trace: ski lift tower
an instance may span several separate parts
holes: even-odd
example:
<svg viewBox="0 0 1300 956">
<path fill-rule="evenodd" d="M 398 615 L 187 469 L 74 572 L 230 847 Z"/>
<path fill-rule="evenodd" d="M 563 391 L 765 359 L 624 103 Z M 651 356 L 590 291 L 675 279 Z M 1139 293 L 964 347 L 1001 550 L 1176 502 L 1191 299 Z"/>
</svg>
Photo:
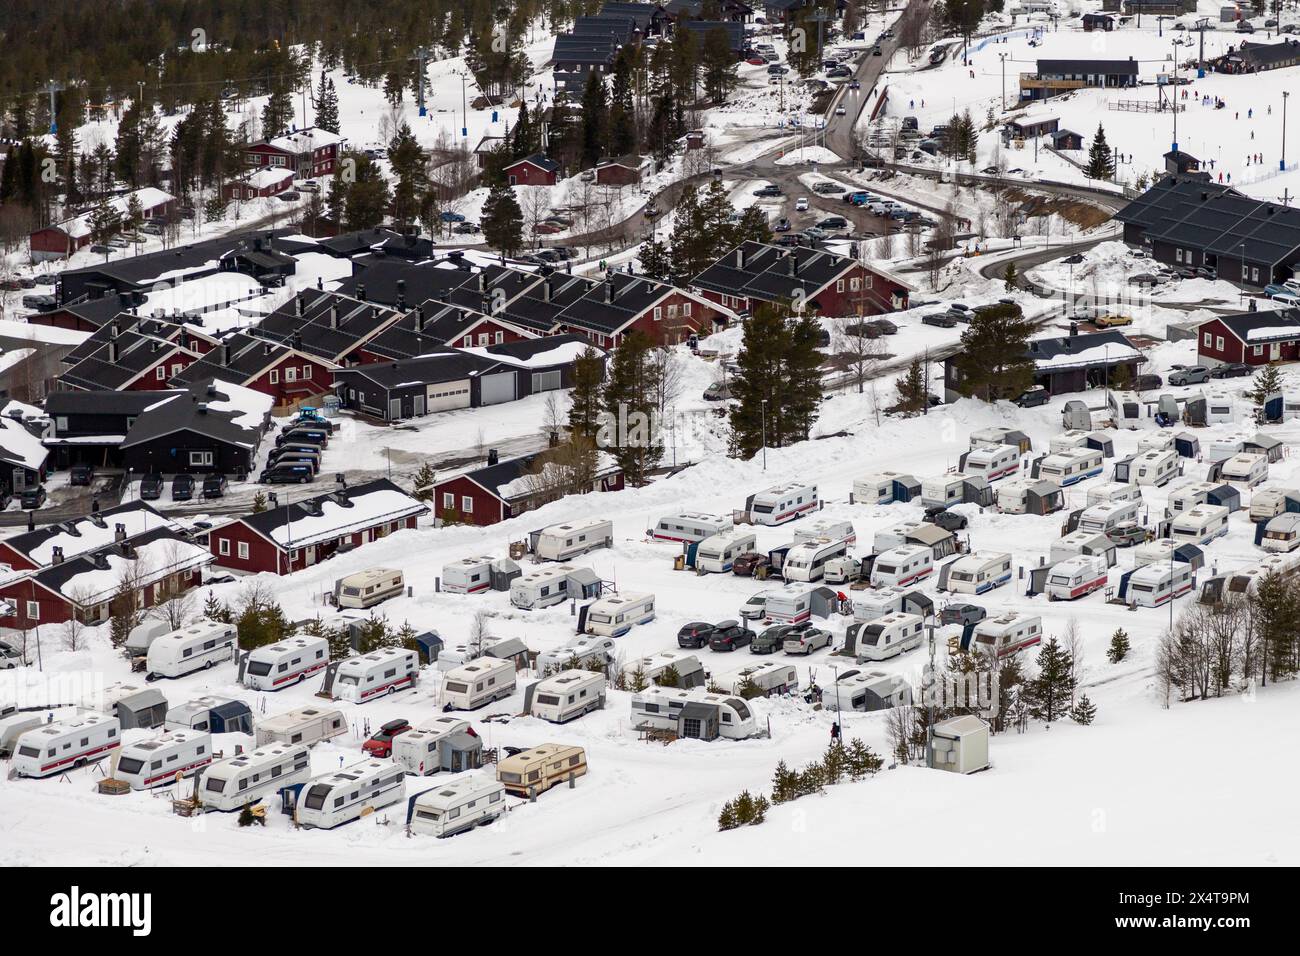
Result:
<svg viewBox="0 0 1300 956">
<path fill-rule="evenodd" d="M 1202 17 L 1197 20 L 1192 28 L 1199 33 L 1199 49 L 1197 67 L 1197 78 L 1202 80 L 1205 76 L 1204 39 L 1205 33 L 1210 27 L 1208 18 Z"/>
</svg>

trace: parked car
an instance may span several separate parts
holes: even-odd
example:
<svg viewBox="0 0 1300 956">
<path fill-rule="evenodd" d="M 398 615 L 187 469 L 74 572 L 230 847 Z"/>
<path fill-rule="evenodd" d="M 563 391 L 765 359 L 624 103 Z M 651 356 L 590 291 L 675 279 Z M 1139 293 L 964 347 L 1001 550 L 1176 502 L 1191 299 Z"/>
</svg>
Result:
<svg viewBox="0 0 1300 956">
<path fill-rule="evenodd" d="M 703 393 L 703 399 L 707 401 L 724 401 L 729 399 L 733 396 L 727 384 L 720 382 L 715 382 L 708 386 Z"/>
<path fill-rule="evenodd" d="M 1142 273 L 1129 277 L 1128 283 L 1144 287 L 1156 286 L 1163 281 L 1161 277 L 1150 273 Z"/>
<path fill-rule="evenodd" d="M 476 223 L 468 222 L 456 223 L 452 230 L 453 233 L 462 235 L 475 234 L 479 232 L 479 227 Z"/>
<path fill-rule="evenodd" d="M 52 295 L 41 293 L 25 294 L 21 300 L 23 308 L 42 311 L 52 309 L 56 304 L 55 299 Z"/>
<path fill-rule="evenodd" d="M 1047 404 L 1050 400 L 1050 396 L 1046 389 L 1040 385 L 1034 385 L 1029 388 L 1016 399 L 1016 403 L 1019 407 L 1026 408 L 1035 407 Z"/>
<path fill-rule="evenodd" d="M 34 510 L 38 509 L 44 505 L 47 499 L 47 494 L 43 486 L 30 486 L 23 489 L 20 495 L 21 508 L 25 510 Z"/>
<path fill-rule="evenodd" d="M 262 471 L 259 477 L 259 482 L 265 484 L 302 483 L 310 483 L 314 477 L 314 469 L 310 464 L 281 462 Z"/>
<path fill-rule="evenodd" d="M 691 622 L 680 628 L 677 637 L 678 646 L 683 648 L 700 649 L 708 644 L 714 629 L 714 625 L 704 622 Z"/>
<path fill-rule="evenodd" d="M 835 112 L 835 116 L 846 116 L 846 111 L 845 107 L 841 105 L 836 107 Z M 845 75 L 850 75 L 846 70 Z M 833 73 L 832 75 L 837 75 Z"/>
<path fill-rule="evenodd" d="M 173 479 L 171 489 L 171 496 L 173 501 L 187 501 L 192 500 L 195 488 L 195 481 L 192 475 L 186 474 L 176 474 Z"/>
<path fill-rule="evenodd" d="M 754 636 L 749 645 L 750 652 L 754 654 L 764 654 L 773 653 L 782 649 L 786 635 L 793 630 L 793 626 L 786 624 L 772 625 Z"/>
<path fill-rule="evenodd" d="M 924 520 L 937 526 L 947 531 L 955 533 L 966 528 L 968 524 L 968 520 L 965 515 L 945 509 L 934 509 L 925 513 Z"/>
<path fill-rule="evenodd" d="M 788 232 L 791 228 L 791 224 L 788 218 L 782 216 L 776 223 L 773 228 L 773 232 Z"/>
<path fill-rule="evenodd" d="M 140 483 L 139 494 L 140 500 L 157 500 L 161 498 L 164 485 L 163 476 L 160 474 L 149 474 L 142 477 Z"/>
<path fill-rule="evenodd" d="M 1176 370 L 1168 376 L 1168 384 L 1175 386 L 1183 386 L 1208 382 L 1210 378 L 1209 368 L 1198 365 Z"/>
<path fill-rule="evenodd" d="M 201 495 L 204 499 L 224 497 L 226 491 L 228 487 L 228 481 L 226 476 L 219 474 L 209 474 L 204 477 L 201 491 Z"/>
<path fill-rule="evenodd" d="M 717 652 L 728 652 L 749 644 L 754 636 L 754 632 L 735 620 L 728 620 L 720 623 L 714 628 L 709 640 L 710 649 Z"/>
<path fill-rule="evenodd" d="M 780 186 L 773 184 L 768 184 L 754 191 L 753 195 L 760 197 L 778 197 L 783 195 L 783 191 Z"/>
<path fill-rule="evenodd" d="M 1093 324 L 1099 328 L 1107 328 L 1127 326 L 1132 324 L 1132 318 L 1128 316 L 1116 314 L 1103 314 L 1093 320 Z"/>
<path fill-rule="evenodd" d="M 0 670 L 16 668 L 23 665 L 22 656 L 17 648 L 4 641 L 0 641 Z"/>
<path fill-rule="evenodd" d="M 1220 379 L 1251 376 L 1253 372 L 1252 368 L 1247 364 L 1238 362 L 1232 363 L 1225 363 L 1215 366 L 1210 372 L 1211 378 Z"/>
<path fill-rule="evenodd" d="M 1139 545 L 1148 539 L 1148 531 L 1144 528 L 1134 523 L 1120 525 L 1105 532 L 1107 539 L 1112 543 L 1121 548 Z"/>
<path fill-rule="evenodd" d="M 796 199 L 795 207 L 795 211 L 807 211 L 809 207 L 809 200 L 805 197 L 800 197 Z"/>
<path fill-rule="evenodd" d="M 363 751 L 374 758 L 386 758 L 391 756 L 393 738 L 412 729 L 410 722 L 404 718 L 397 718 L 382 725 L 362 746 Z"/>
<path fill-rule="evenodd" d="M 1163 380 L 1159 375 L 1153 374 L 1143 374 L 1135 377 L 1133 381 L 1133 387 L 1135 391 L 1145 391 L 1152 390 L 1159 388 L 1163 385 Z"/>
<path fill-rule="evenodd" d="M 944 606 L 940 612 L 940 625 L 955 625 L 964 626 L 977 623 L 987 617 L 987 610 L 981 606 L 970 603 L 952 603 Z"/>
<path fill-rule="evenodd" d="M 849 228 L 849 223 L 843 216 L 829 216 L 820 221 L 816 226 L 823 230 L 834 231 L 845 230 Z"/>
<path fill-rule="evenodd" d="M 445 211 L 440 214 L 441 221 L 445 223 L 456 223 L 463 222 L 467 219 L 464 215 L 451 211 Z"/>
<path fill-rule="evenodd" d="M 740 615 L 742 619 L 750 621 L 762 619 L 765 615 L 766 611 L 766 594 L 755 594 L 748 599 L 742 606 L 740 610 Z"/>
<path fill-rule="evenodd" d="M 70 468 L 69 483 L 72 486 L 89 486 L 92 481 L 94 472 L 92 467 L 87 465 L 75 465 Z"/>
<path fill-rule="evenodd" d="M 767 556 L 758 552 L 746 552 L 736 557 L 733 563 L 733 575 L 742 576 L 765 577 L 770 566 L 770 561 Z"/>
<path fill-rule="evenodd" d="M 785 653 L 809 655 L 815 650 L 832 645 L 833 636 L 830 631 L 807 624 L 802 624 L 794 627 L 786 636 L 784 646 Z M 794 645 L 797 640 L 797 650 Z"/>
<path fill-rule="evenodd" d="M 945 328 L 954 328 L 958 323 L 957 317 L 947 312 L 929 314 L 922 317 L 922 323 L 933 326 Z"/>
<path fill-rule="evenodd" d="M 874 326 L 879 329 L 882 334 L 887 335 L 893 335 L 898 333 L 899 329 L 898 325 L 892 321 L 884 318 L 879 318 L 871 321 L 866 324 Z"/>
</svg>

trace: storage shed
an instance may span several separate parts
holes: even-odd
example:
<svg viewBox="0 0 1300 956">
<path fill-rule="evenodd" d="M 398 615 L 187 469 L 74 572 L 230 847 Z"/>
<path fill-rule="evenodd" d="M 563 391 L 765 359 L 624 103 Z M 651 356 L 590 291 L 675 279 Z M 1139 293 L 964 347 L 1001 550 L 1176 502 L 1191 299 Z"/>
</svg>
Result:
<svg viewBox="0 0 1300 956">
<path fill-rule="evenodd" d="M 168 708 L 168 703 L 164 695 L 157 689 L 147 688 L 119 699 L 116 704 L 115 713 L 119 720 L 122 729 L 140 728 L 149 729 L 164 726 Z"/>
<path fill-rule="evenodd" d="M 964 774 L 974 773 L 989 767 L 989 725 L 979 718 L 971 715 L 963 715 L 938 722 L 934 725 L 932 747 L 934 768 Z"/>
</svg>

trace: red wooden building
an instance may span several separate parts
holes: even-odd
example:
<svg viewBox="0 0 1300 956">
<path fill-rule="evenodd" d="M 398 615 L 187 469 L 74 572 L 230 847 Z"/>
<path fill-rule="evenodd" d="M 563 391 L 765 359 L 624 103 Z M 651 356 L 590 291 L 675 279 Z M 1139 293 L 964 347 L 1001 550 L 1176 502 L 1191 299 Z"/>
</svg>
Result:
<svg viewBox="0 0 1300 956">
<path fill-rule="evenodd" d="M 531 510 L 560 496 L 553 494 L 539 494 L 529 476 L 544 465 L 544 453 L 502 461 L 498 460 L 495 451 L 489 451 L 489 464 L 484 467 L 437 482 L 433 487 L 433 502 L 439 522 L 472 524 L 482 526 L 495 524 Z M 617 491 L 625 487 L 622 472 L 606 455 L 602 457 L 589 492 Z"/>
<path fill-rule="evenodd" d="M 540 153 L 536 153 L 519 160 L 505 167 L 503 171 L 510 185 L 556 185 L 560 170 L 559 164 Z"/>
<path fill-rule="evenodd" d="M 1290 309 L 1262 312 L 1247 312 L 1233 315 L 1217 316 L 1198 325 L 1198 360 L 1205 365 L 1239 362 L 1254 366 L 1278 362 L 1293 362 L 1300 358 L 1300 311 Z"/>
<path fill-rule="evenodd" d="M 91 244 L 93 209 L 70 219 L 38 229 L 30 234 L 29 242 L 32 261 L 43 261 L 67 257 Z M 146 187 L 110 200 L 106 205 L 124 220 L 128 215 L 133 197 L 139 205 L 141 220 L 164 218 L 176 210 L 176 198 L 155 187 Z"/>
<path fill-rule="evenodd" d="M 644 276 L 611 271 L 602 282 L 595 284 L 553 317 L 554 331 L 582 334 L 599 346 L 614 349 L 631 330 L 638 330 L 660 345 L 683 342 L 690 334 L 708 333 L 736 318 L 735 312 L 710 301 L 698 293 Z"/>
<path fill-rule="evenodd" d="M 294 178 L 303 179 L 334 175 L 343 139 L 337 134 L 318 128 L 309 128 L 284 134 L 249 146 L 245 153 L 246 159 L 250 165 L 260 167 L 285 168 L 291 170 Z"/>
<path fill-rule="evenodd" d="M 292 185 L 294 178 L 293 170 L 280 167 L 265 167 L 250 173 L 241 179 L 227 183 L 224 188 L 224 195 L 227 200 L 245 201 L 260 198 L 268 198 L 288 190 Z"/>
</svg>

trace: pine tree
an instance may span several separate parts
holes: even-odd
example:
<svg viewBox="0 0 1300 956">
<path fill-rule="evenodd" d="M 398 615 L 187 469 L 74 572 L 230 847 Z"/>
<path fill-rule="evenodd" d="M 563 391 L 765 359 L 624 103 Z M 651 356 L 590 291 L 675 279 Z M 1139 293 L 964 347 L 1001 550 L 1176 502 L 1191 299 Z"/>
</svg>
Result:
<svg viewBox="0 0 1300 956">
<path fill-rule="evenodd" d="M 877 755 L 860 738 L 853 738 L 847 746 L 848 772 L 851 779 L 856 782 L 867 776 L 877 773 L 883 765 L 883 760 Z"/>
<path fill-rule="evenodd" d="M 1096 713 L 1096 707 L 1092 703 L 1086 694 L 1081 694 L 1070 714 L 1071 719 L 1077 723 L 1084 726 L 1090 725 L 1094 720 Z"/>
<path fill-rule="evenodd" d="M 315 127 L 338 135 L 340 126 L 337 93 L 332 79 L 322 70 L 316 98 L 316 108 Z"/>
<path fill-rule="evenodd" d="M 649 681 L 643 667 L 638 663 L 628 675 L 626 680 L 627 690 L 633 693 L 637 693 L 646 689 L 649 685 Z"/>
<path fill-rule="evenodd" d="M 419 209 L 419 199 L 426 187 L 425 165 L 426 157 L 408 124 L 403 121 L 388 145 L 388 157 L 390 166 L 398 180 L 393 190 L 393 217 L 400 224 L 409 224 L 417 217 Z"/>
<path fill-rule="evenodd" d="M 775 768 L 772 781 L 771 802 L 775 804 L 779 804 L 791 801 L 798 797 L 798 783 L 796 774 L 789 770 L 784 760 L 780 760 Z"/>
<path fill-rule="evenodd" d="M 650 473 L 662 460 L 663 448 L 657 432 L 655 396 L 658 384 L 658 371 L 653 359 L 654 344 L 644 333 L 635 330 L 625 336 L 614 353 L 608 378 L 603 389 L 604 424 L 598 433 L 597 443 L 612 454 L 623 473 L 625 480 L 634 487 L 640 487 L 648 481 Z"/>
<path fill-rule="evenodd" d="M 289 89 L 282 85 L 277 85 L 272 91 L 263 109 L 261 116 L 263 137 L 270 138 L 276 136 L 288 129 L 292 123 L 294 116 L 294 109 Z"/>
<path fill-rule="evenodd" d="M 1014 260 L 1009 260 L 1003 276 L 1005 291 L 1012 292 L 1016 290 L 1018 283 L 1018 274 L 1015 262 Z"/>
<path fill-rule="evenodd" d="M 680 673 L 674 665 L 669 665 L 661 671 L 659 676 L 656 682 L 659 686 L 667 688 L 675 688 L 680 686 Z"/>
<path fill-rule="evenodd" d="M 823 759 L 822 765 L 824 770 L 825 782 L 829 785 L 838 784 L 849 770 L 849 761 L 847 752 L 841 740 L 835 739 L 828 747 Z"/>
<path fill-rule="evenodd" d="M 254 514 L 262 513 L 268 510 L 268 501 L 265 493 L 260 490 L 257 491 L 253 500 L 251 509 Z"/>
<path fill-rule="evenodd" d="M 790 344 L 783 361 L 783 421 L 788 425 L 784 431 L 782 445 L 810 438 L 823 397 L 822 384 L 822 366 L 824 357 L 819 349 L 822 331 L 820 324 L 811 311 L 805 311 L 796 321 L 790 331 Z"/>
<path fill-rule="evenodd" d="M 778 310 L 768 305 L 759 305 L 744 326 L 741 350 L 736 359 L 738 370 L 731 377 L 729 385 L 732 396 L 739 401 L 730 410 L 731 439 L 730 443 L 731 455 L 750 459 L 766 445 L 780 448 L 782 429 L 782 400 L 785 395 L 783 361 L 786 350 L 790 347 L 790 331 Z"/>
<path fill-rule="evenodd" d="M 484 238 L 488 245 L 508 258 L 517 255 L 523 244 L 522 229 L 522 212 L 512 189 L 505 184 L 498 184 L 491 189 L 483 207 L 481 225 Z"/>
<path fill-rule="evenodd" d="M 1266 684 L 1269 678 L 1280 680 L 1294 675 L 1296 671 L 1297 632 L 1300 628 L 1300 601 L 1291 580 L 1271 571 L 1260 579 L 1251 601 L 1255 629 L 1260 645 L 1262 670 Z"/>
<path fill-rule="evenodd" d="M 896 386 L 899 410 L 909 417 L 919 414 L 926 409 L 928 401 L 928 390 L 925 378 L 924 366 L 919 358 L 914 358 L 907 371 L 898 381 Z"/>
<path fill-rule="evenodd" d="M 641 244 L 638 253 L 638 259 L 640 266 L 640 270 L 644 275 L 661 280 L 668 280 L 671 276 L 671 262 L 669 250 L 665 244 L 656 238 L 652 238 Z"/>
<path fill-rule="evenodd" d="M 1100 123 L 1090 146 L 1088 163 L 1086 169 L 1086 174 L 1093 179 L 1109 180 L 1113 178 L 1115 170 L 1113 153 L 1108 145 L 1103 127 Z"/>
<path fill-rule="evenodd" d="M 1257 424 L 1267 424 L 1267 418 L 1265 406 L 1268 401 L 1274 398 L 1281 392 L 1283 384 L 1280 370 L 1274 365 L 1265 365 L 1258 370 L 1252 380 L 1252 388 L 1245 393 L 1245 397 L 1255 406 L 1254 417 Z"/>
<path fill-rule="evenodd" d="M 1107 654 L 1108 659 L 1115 664 L 1121 662 L 1127 655 L 1130 649 L 1130 642 L 1126 632 L 1121 628 L 1114 631 Z"/>
<path fill-rule="evenodd" d="M 1061 647 L 1057 639 L 1053 637 L 1041 647 L 1037 660 L 1038 676 L 1028 682 L 1030 715 L 1050 723 L 1062 717 L 1068 711 L 1074 688 L 1073 667 L 1070 653 Z"/>
<path fill-rule="evenodd" d="M 1034 363 L 1027 357 L 1028 341 L 1035 324 L 1023 316 L 1020 305 L 1000 303 L 975 314 L 961 337 L 961 350 L 955 358 L 956 388 L 962 395 L 981 398 L 987 402 L 1016 397 L 1033 383 Z"/>
<path fill-rule="evenodd" d="M 594 440 L 598 432 L 605 364 L 604 357 L 589 345 L 577 358 L 573 366 L 568 426 L 571 433 Z"/>
<path fill-rule="evenodd" d="M 388 183 L 378 165 L 363 154 L 350 153 L 345 157 L 355 161 L 354 169 L 355 179 L 346 185 L 343 215 L 346 228 L 356 230 L 372 228 L 382 224 L 389 207 L 390 199 Z M 340 179 L 336 174 L 335 183 Z"/>
<path fill-rule="evenodd" d="M 765 822 L 767 812 L 769 808 L 769 802 L 764 796 L 760 795 L 753 799 L 750 825 L 758 825 Z"/>
<path fill-rule="evenodd" d="M 738 827 L 737 816 L 735 806 L 732 801 L 727 801 L 723 806 L 718 819 L 718 827 L 719 831 L 726 831 L 734 829 Z"/>
<path fill-rule="evenodd" d="M 424 461 L 413 479 L 414 487 L 413 496 L 418 500 L 427 502 L 433 500 L 433 485 L 436 476 L 433 468 L 429 462 Z"/>
<path fill-rule="evenodd" d="M 593 69 L 589 73 L 582 100 L 581 127 L 582 131 L 580 160 L 583 169 L 594 167 L 604 154 L 608 106 L 607 93 L 602 73 Z"/>
</svg>

